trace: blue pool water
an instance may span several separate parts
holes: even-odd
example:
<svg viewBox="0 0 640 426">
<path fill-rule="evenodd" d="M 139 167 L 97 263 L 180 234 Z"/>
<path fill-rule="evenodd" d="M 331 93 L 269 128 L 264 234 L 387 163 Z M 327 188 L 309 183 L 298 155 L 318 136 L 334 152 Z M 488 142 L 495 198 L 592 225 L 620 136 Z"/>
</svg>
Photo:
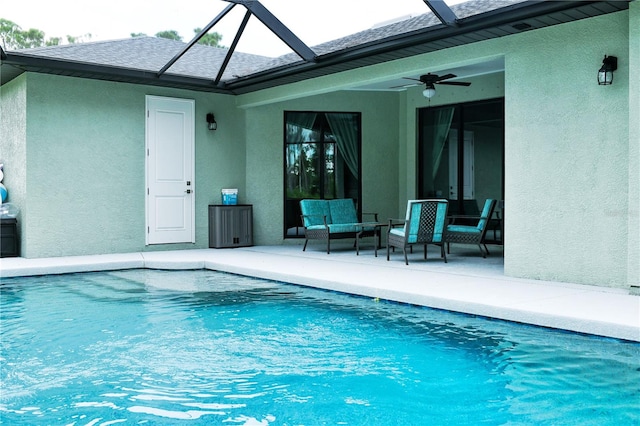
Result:
<svg viewBox="0 0 640 426">
<path fill-rule="evenodd" d="M 569 333 L 345 295 L 210 271 L 179 271 L 126 270 L 120 271 L 1 280 L 0 423 L 10 425 L 214 424 L 235 425 L 411 425 L 442 424 L 631 425 L 640 423 L 640 344 Z"/>
</svg>

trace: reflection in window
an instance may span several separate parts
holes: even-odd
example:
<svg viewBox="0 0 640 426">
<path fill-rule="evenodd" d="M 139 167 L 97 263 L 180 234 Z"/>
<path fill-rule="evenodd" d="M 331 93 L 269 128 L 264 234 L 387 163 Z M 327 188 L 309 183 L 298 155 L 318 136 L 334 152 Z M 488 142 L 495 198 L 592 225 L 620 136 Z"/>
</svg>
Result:
<svg viewBox="0 0 640 426">
<path fill-rule="evenodd" d="M 299 200 L 306 198 L 328 199 L 341 198 L 352 198 L 357 203 L 360 198 L 360 113 L 291 112 L 285 112 L 285 134 L 285 236 L 302 236 L 299 206 Z"/>
<path fill-rule="evenodd" d="M 451 214 L 477 215 L 486 198 L 502 200 L 504 191 L 504 100 L 500 98 L 447 106 L 419 109 L 418 136 L 418 197 L 423 198 L 446 198 L 450 200 L 449 209 Z"/>
</svg>

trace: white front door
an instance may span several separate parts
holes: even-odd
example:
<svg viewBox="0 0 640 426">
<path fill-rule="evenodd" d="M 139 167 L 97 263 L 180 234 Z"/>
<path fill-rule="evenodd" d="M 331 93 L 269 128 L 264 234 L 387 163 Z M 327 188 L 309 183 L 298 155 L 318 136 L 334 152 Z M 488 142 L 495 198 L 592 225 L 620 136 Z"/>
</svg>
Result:
<svg viewBox="0 0 640 426">
<path fill-rule="evenodd" d="M 146 175 L 147 191 L 146 206 L 147 244 L 188 243 L 195 243 L 194 215 L 195 211 L 194 152 L 194 118 L 195 104 L 193 100 L 146 96 Z"/>
</svg>

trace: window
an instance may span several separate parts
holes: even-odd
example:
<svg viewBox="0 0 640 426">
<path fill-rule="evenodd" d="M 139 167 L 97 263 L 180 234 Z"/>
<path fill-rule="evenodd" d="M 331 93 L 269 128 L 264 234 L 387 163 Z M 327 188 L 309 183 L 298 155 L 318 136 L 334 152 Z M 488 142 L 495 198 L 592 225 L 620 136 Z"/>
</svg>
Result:
<svg viewBox="0 0 640 426">
<path fill-rule="evenodd" d="M 446 198 L 450 200 L 450 212 L 457 214 L 477 215 L 486 198 L 504 199 L 504 99 L 491 100 L 432 108 L 419 109 L 419 140 L 418 147 L 419 169 L 418 194 L 420 198 Z"/>
<path fill-rule="evenodd" d="M 284 174 L 285 194 L 284 236 L 291 238 L 304 236 L 300 215 L 299 200 L 307 198 L 325 199 L 344 198 L 353 198 L 360 214 L 359 202 L 361 195 L 360 177 L 361 173 L 361 113 L 315 112 L 285 112 Z"/>
</svg>

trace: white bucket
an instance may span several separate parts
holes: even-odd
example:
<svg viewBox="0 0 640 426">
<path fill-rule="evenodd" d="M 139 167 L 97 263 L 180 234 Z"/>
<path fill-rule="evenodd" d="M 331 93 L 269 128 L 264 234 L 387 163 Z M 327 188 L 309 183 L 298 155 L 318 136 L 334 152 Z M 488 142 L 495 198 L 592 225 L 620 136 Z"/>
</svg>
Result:
<svg viewBox="0 0 640 426">
<path fill-rule="evenodd" d="M 236 205 L 237 203 L 238 189 L 222 189 L 221 193 L 222 199 L 222 204 L 225 205 Z"/>
</svg>

